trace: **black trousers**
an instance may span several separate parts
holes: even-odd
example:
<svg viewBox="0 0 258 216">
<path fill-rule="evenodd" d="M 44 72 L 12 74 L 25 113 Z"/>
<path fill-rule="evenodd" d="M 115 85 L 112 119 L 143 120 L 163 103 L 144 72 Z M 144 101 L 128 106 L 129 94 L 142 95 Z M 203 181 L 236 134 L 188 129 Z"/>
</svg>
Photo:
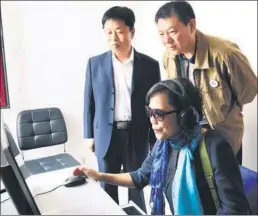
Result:
<svg viewBox="0 0 258 216">
<path fill-rule="evenodd" d="M 110 146 L 106 156 L 102 159 L 98 159 L 98 166 L 100 172 L 109 173 L 120 173 L 121 169 L 121 165 L 123 165 L 123 170 L 126 174 L 126 172 L 130 172 L 135 170 L 141 166 L 141 164 L 134 160 L 132 160 L 134 154 L 133 149 L 131 145 L 131 134 L 130 130 L 124 129 L 120 130 L 114 128 L 113 131 Z M 131 200 L 139 206 L 142 210 L 146 212 L 145 200 L 144 199 L 143 191 L 135 188 L 129 188 L 129 195 L 128 199 Z M 119 204 L 118 193 L 118 186 L 112 185 L 105 183 L 101 183 L 101 185 L 106 192 L 113 198 L 113 200 Z"/>
</svg>

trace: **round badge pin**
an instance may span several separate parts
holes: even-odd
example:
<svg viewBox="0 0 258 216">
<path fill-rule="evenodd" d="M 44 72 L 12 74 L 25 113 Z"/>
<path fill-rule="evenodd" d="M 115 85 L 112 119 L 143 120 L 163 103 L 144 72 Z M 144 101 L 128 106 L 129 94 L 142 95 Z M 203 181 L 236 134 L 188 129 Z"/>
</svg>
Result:
<svg viewBox="0 0 258 216">
<path fill-rule="evenodd" d="M 210 80 L 209 84 L 210 84 L 211 87 L 216 88 L 218 86 L 218 82 L 215 80 Z"/>
</svg>

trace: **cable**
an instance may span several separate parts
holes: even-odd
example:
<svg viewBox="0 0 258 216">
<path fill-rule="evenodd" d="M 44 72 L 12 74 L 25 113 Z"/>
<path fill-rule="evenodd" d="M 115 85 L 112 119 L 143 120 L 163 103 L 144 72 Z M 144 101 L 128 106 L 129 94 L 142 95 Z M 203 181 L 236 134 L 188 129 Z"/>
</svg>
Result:
<svg viewBox="0 0 258 216">
<path fill-rule="evenodd" d="M 64 186 L 64 184 L 62 184 L 48 191 L 36 194 L 34 197 L 34 200 L 37 196 L 41 195 L 51 192 L 61 187 L 62 186 Z"/>
<path fill-rule="evenodd" d="M 0 194 L 7 192 L 6 191 L 6 189 L 1 189 Z"/>
<path fill-rule="evenodd" d="M 1 204 L 10 199 L 10 197 L 6 199 L 2 201 L 1 200 Z"/>
<path fill-rule="evenodd" d="M 48 191 L 36 194 L 33 198 L 35 199 L 37 196 L 45 194 L 53 191 L 61 187 L 61 186 L 65 186 L 64 185 L 63 183 L 62 185 L 60 185 Z M 5 202 L 10 199 L 10 197 L 6 199 L 2 201 L 1 200 L 1 204 Z"/>
</svg>

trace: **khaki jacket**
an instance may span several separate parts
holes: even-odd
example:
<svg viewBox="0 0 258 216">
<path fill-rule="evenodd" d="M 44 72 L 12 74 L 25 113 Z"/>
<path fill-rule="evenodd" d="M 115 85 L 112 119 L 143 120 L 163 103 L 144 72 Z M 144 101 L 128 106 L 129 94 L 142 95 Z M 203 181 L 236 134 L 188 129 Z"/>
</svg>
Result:
<svg viewBox="0 0 258 216">
<path fill-rule="evenodd" d="M 246 57 L 241 52 L 238 46 L 232 42 L 220 39 L 221 38 L 206 35 L 197 30 L 196 32 L 197 38 L 197 48 L 195 60 L 195 68 L 193 73 L 196 86 L 200 88 L 203 101 L 203 110 L 209 123 L 210 127 L 219 131 L 222 133 L 232 146 L 234 152 L 237 153 L 240 148 L 242 141 L 244 128 L 242 111 L 243 105 L 251 102 L 257 94 L 257 78 L 252 69 Z M 163 61 L 164 67 L 168 78 L 175 78 L 180 76 L 180 66 L 178 58 L 167 50 L 164 52 Z"/>
</svg>

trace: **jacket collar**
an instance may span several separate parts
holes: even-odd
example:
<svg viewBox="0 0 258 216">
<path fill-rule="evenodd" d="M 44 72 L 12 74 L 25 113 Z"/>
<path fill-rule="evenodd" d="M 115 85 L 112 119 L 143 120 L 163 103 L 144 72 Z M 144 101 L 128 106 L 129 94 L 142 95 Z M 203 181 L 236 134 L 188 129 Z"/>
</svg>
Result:
<svg viewBox="0 0 258 216">
<path fill-rule="evenodd" d="M 202 69 L 208 69 L 210 67 L 209 62 L 209 47 L 208 42 L 204 35 L 200 31 L 196 30 L 197 41 L 197 46 L 195 62 L 195 68 Z"/>
</svg>

